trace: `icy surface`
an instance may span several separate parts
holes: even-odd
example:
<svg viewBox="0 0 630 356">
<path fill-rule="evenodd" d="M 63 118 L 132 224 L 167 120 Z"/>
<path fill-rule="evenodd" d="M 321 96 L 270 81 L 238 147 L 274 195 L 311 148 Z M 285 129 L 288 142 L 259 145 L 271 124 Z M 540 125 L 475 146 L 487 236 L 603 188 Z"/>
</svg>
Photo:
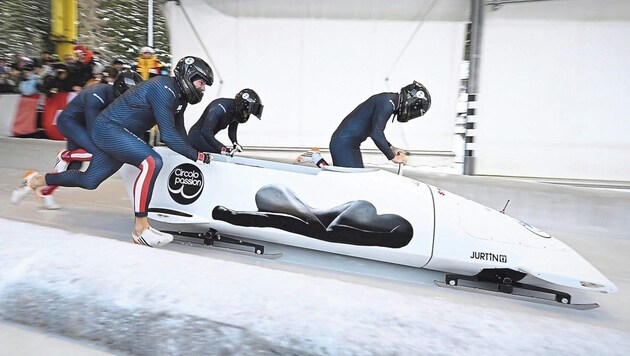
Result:
<svg viewBox="0 0 630 356">
<path fill-rule="evenodd" d="M 321 277 L 134 245 L 129 243 L 7 220 L 0 218 L 0 318 L 43 328 L 50 331 L 103 344 L 116 351 L 137 354 L 329 354 L 336 355 L 359 354 L 397 355 L 426 354 L 528 354 L 614 355 L 630 355 L 630 333 L 558 318 L 535 316 L 515 311 L 473 306 L 407 292 L 390 290 Z M 575 313 L 599 313 L 595 310 Z"/>
</svg>

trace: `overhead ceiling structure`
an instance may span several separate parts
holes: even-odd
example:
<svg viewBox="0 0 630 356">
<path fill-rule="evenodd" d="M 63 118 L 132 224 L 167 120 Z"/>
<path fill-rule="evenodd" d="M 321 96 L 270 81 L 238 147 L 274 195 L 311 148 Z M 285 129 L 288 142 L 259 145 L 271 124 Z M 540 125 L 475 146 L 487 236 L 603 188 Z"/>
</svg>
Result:
<svg viewBox="0 0 630 356">
<path fill-rule="evenodd" d="M 227 16 L 240 18 L 247 17 L 309 19 L 378 20 L 403 21 L 417 21 L 425 9 L 433 3 L 433 8 L 426 18 L 425 21 L 468 21 L 469 6 L 468 1 L 462 0 L 325 0 L 233 0 L 203 0 L 209 5 Z"/>
</svg>

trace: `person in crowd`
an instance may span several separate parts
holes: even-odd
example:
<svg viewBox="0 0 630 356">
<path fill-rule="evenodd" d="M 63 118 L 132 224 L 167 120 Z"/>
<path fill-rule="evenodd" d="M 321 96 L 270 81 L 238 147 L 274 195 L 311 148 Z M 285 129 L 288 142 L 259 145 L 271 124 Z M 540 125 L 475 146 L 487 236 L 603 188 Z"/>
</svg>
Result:
<svg viewBox="0 0 630 356">
<path fill-rule="evenodd" d="M 13 68 L 7 65 L 6 61 L 2 58 L 0 58 L 0 93 L 20 93 L 18 85 L 21 74 L 16 68 L 16 75 L 12 74 Z"/>
<path fill-rule="evenodd" d="M 188 136 L 192 146 L 197 150 L 232 155 L 236 152 L 241 152 L 242 148 L 237 139 L 237 130 L 239 125 L 248 121 L 250 115 L 254 115 L 259 119 L 261 119 L 263 108 L 259 95 L 253 89 L 244 89 L 237 93 L 235 99 L 229 98 L 221 98 L 213 100 L 206 108 L 200 118 L 190 129 Z M 218 132 L 228 127 L 228 136 L 233 145 L 229 147 L 223 144 L 215 137 Z"/>
<path fill-rule="evenodd" d="M 330 143 L 330 150 L 334 166 L 364 168 L 360 147 L 361 143 L 370 137 L 382 153 L 392 162 L 406 164 L 407 158 L 404 150 L 391 145 L 385 136 L 384 131 L 389 119 L 393 114 L 399 122 L 404 123 L 423 115 L 429 110 L 431 103 L 431 98 L 427 89 L 421 84 L 415 81 L 413 83 L 402 88 L 399 93 L 385 93 L 375 94 L 357 106 L 351 113 L 347 115 L 333 134 Z"/>
<path fill-rule="evenodd" d="M 0 72 L 0 93 L 14 93 L 19 92 L 19 89 L 15 82 L 11 77 L 10 72 Z"/>
<path fill-rule="evenodd" d="M 20 82 L 24 80 L 25 78 L 23 73 L 20 69 L 18 64 L 15 63 L 11 65 L 10 69 L 9 78 L 15 85 L 15 93 L 20 93 L 19 86 Z"/>
<path fill-rule="evenodd" d="M 7 73 L 11 72 L 10 71 L 10 67 L 8 66 L 7 65 L 6 61 L 4 58 L 0 58 L 0 74 Z"/>
<path fill-rule="evenodd" d="M 124 69 L 124 63 L 123 61 L 119 59 L 115 59 L 112 64 L 113 64 L 114 69 L 117 69 L 115 70 L 120 71 Z"/>
<path fill-rule="evenodd" d="M 84 74 L 79 66 L 79 62 L 75 56 L 71 54 L 65 54 L 64 59 L 65 69 L 67 73 L 66 79 L 67 83 L 71 83 L 71 91 L 79 93 L 82 90 L 83 84 L 81 84 Z"/>
<path fill-rule="evenodd" d="M 84 47 L 80 45 L 76 45 L 74 48 L 74 52 L 77 58 L 75 66 L 76 70 L 76 78 L 77 80 L 76 85 L 82 88 L 93 75 L 93 69 L 95 65 L 95 62 L 93 58 L 93 53 Z"/>
<path fill-rule="evenodd" d="M 82 162 L 91 160 L 94 155 L 99 162 L 99 156 L 103 154 L 93 142 L 90 136 L 91 131 L 98 114 L 119 96 L 129 89 L 142 81 L 141 77 L 135 72 L 129 70 L 119 73 L 113 85 L 99 83 L 91 86 L 80 93 L 70 102 L 57 119 L 57 127 L 67 140 L 67 149 L 60 151 L 57 156 L 53 172 L 58 173 L 64 172 L 68 169 L 77 171 L 81 166 Z M 37 194 L 47 209 L 60 209 L 52 195 L 57 186 L 79 186 L 88 189 L 94 189 L 108 177 L 107 170 L 98 169 L 94 167 L 79 175 L 79 179 L 75 178 L 76 174 L 71 172 L 67 174 L 55 176 L 57 185 L 46 186 L 37 190 Z M 32 191 L 28 186 L 22 185 L 14 190 L 10 199 L 11 203 L 16 204 Z"/>
<path fill-rule="evenodd" d="M 72 65 L 76 65 L 77 60 L 76 59 L 72 54 L 66 54 L 64 57 L 64 64 L 66 64 L 68 66 Z"/>
<path fill-rule="evenodd" d="M 42 70 L 41 64 L 37 64 L 33 66 L 26 65 L 23 70 L 24 79 L 19 84 L 19 89 L 21 94 L 25 96 L 30 96 L 40 93 L 37 87 L 39 79 L 38 73 Z"/>
<path fill-rule="evenodd" d="M 141 53 L 137 60 L 136 71 L 141 75 L 144 80 L 146 80 L 152 77 L 160 75 L 162 64 L 156 56 L 153 48 L 146 46 L 141 49 Z"/>
<path fill-rule="evenodd" d="M 102 170 L 101 176 L 111 176 L 125 163 L 131 164 L 141 169 L 133 189 L 135 221 L 131 236 L 134 243 L 155 247 L 161 247 L 173 241 L 173 236 L 153 229 L 149 224 L 147 216 L 153 188 L 163 163 L 159 154 L 138 137 L 157 123 L 164 143 L 172 150 L 200 164 L 209 164 L 212 158 L 210 153 L 196 151 L 188 142 L 184 126 L 183 114 L 188 104 L 194 105 L 201 101 L 206 87 L 213 84 L 213 72 L 209 65 L 200 58 L 189 56 L 181 59 L 177 64 L 174 71 L 174 77 L 166 76 L 155 77 L 136 86 L 123 94 L 98 115 L 91 130 L 91 139 L 104 154 L 92 157 L 90 166 L 86 172 L 74 171 L 43 175 L 31 170 L 25 173 L 22 186 L 37 189 L 45 185 L 49 186 L 67 184 L 68 180 L 72 181 L 74 186 L 81 186 L 82 176 L 92 169 Z"/>
<path fill-rule="evenodd" d="M 21 53 L 19 52 L 14 55 L 14 59 L 13 63 L 17 66 L 18 71 L 23 71 L 26 67 L 31 66 L 33 64 L 31 59 L 27 57 L 26 57 Z"/>
<path fill-rule="evenodd" d="M 48 51 L 42 51 L 41 53 L 41 57 L 39 61 L 41 63 L 45 73 L 47 73 L 52 72 L 54 60 L 53 59 L 52 53 Z"/>
<path fill-rule="evenodd" d="M 53 63 L 53 72 L 45 77 L 44 76 L 43 82 L 39 90 L 43 93 L 48 97 L 50 97 L 55 94 L 59 92 L 72 92 L 73 90 L 74 82 L 70 79 L 69 79 L 67 67 L 64 63 Z"/>
<path fill-rule="evenodd" d="M 119 71 L 117 70 L 112 66 L 106 66 L 102 74 L 103 76 L 102 82 L 104 83 L 111 84 L 115 79 Z"/>
<path fill-rule="evenodd" d="M 85 88 L 86 88 L 94 84 L 103 83 L 105 83 L 104 70 L 105 72 L 105 66 L 99 62 L 96 62 L 93 68 L 93 72 L 92 77 L 86 83 L 84 87 Z"/>
</svg>

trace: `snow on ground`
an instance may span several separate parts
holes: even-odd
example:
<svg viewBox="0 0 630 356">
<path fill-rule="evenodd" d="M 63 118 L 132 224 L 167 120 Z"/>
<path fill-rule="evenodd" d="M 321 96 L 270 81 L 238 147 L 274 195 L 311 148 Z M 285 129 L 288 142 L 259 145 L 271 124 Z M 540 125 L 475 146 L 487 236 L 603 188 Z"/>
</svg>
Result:
<svg viewBox="0 0 630 356">
<path fill-rule="evenodd" d="M 387 355 L 438 354 L 516 354 L 630 355 L 630 333 L 557 318 L 534 316 L 509 310 L 473 306 L 421 295 L 356 284 L 328 278 L 138 246 L 128 243 L 8 220 L 0 219 L 0 319 L 36 326 L 63 335 L 104 345 L 113 351 L 136 354 L 271 354 L 330 355 L 369 354 Z"/>
</svg>

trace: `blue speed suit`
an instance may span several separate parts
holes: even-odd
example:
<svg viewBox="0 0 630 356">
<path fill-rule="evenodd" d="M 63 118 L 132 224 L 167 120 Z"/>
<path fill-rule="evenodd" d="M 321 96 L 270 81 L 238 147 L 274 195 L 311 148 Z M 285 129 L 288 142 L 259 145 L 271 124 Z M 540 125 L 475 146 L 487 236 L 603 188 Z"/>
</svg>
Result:
<svg viewBox="0 0 630 356">
<path fill-rule="evenodd" d="M 387 140 L 384 134 L 384 130 L 390 117 L 396 112 L 399 95 L 398 93 L 381 93 L 372 96 L 355 108 L 351 113 L 347 115 L 333 134 L 329 146 L 334 166 L 360 168 L 364 168 L 360 148 L 361 143 L 370 137 L 382 153 L 390 160 L 394 158 L 394 154 L 390 148 L 391 144 Z"/>
<path fill-rule="evenodd" d="M 158 76 L 139 84 L 128 90 L 98 115 L 92 129 L 91 135 L 94 142 L 105 154 L 93 157 L 91 164 L 86 173 L 93 168 L 105 176 L 111 176 L 125 163 L 132 164 L 141 170 L 134 186 L 134 211 L 136 217 L 146 217 L 155 180 L 162 167 L 162 159 L 151 147 L 138 137 L 157 123 L 163 141 L 170 149 L 194 161 L 198 158 L 198 153 L 188 143 L 185 132 L 183 116 L 187 103 L 174 77 Z M 58 184 L 51 180 L 51 174 L 46 174 L 46 184 Z"/>
<path fill-rule="evenodd" d="M 82 148 L 92 154 L 92 158 L 98 161 L 101 156 L 105 155 L 94 143 L 90 137 L 90 133 L 99 113 L 114 101 L 115 94 L 114 87 L 108 84 L 94 84 L 81 91 L 66 107 L 57 119 L 57 126 L 60 132 L 66 137 L 68 150 L 72 151 Z M 72 161 L 69 166 L 70 170 L 56 174 L 48 174 L 46 180 L 50 187 L 44 188 L 49 195 L 57 186 L 80 187 L 87 189 L 94 189 L 110 175 L 92 167 L 84 172 L 77 171 L 82 162 Z"/>
<path fill-rule="evenodd" d="M 227 98 L 220 98 L 212 101 L 206 108 L 200 118 L 191 128 L 188 134 L 189 141 L 194 148 L 201 151 L 216 153 L 220 153 L 229 149 L 214 137 L 220 131 L 228 127 L 228 136 L 231 142 L 237 142 L 237 130 L 239 122 L 236 119 L 236 112 L 235 99 Z"/>
<path fill-rule="evenodd" d="M 89 152 L 94 152 L 98 150 L 91 138 L 89 133 L 98 114 L 114 100 L 114 89 L 112 85 L 99 83 L 90 86 L 81 91 L 66 107 L 59 116 L 57 120 L 57 127 L 67 140 L 68 151 L 82 148 Z"/>
</svg>

